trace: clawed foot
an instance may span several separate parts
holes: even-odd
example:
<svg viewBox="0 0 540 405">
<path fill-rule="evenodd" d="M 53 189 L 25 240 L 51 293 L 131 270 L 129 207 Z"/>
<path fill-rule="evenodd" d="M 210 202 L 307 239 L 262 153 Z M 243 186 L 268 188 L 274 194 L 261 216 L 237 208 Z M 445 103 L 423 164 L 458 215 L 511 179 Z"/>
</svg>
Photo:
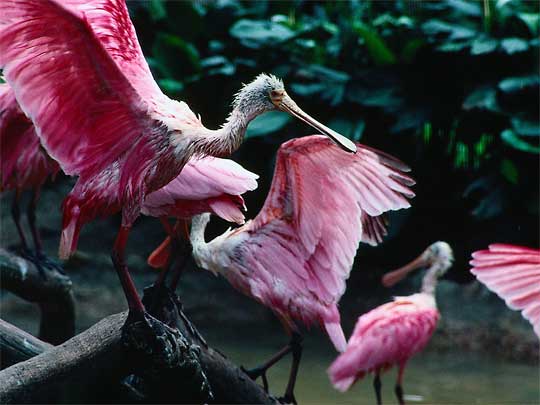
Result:
<svg viewBox="0 0 540 405">
<path fill-rule="evenodd" d="M 42 252 L 38 251 L 33 251 L 27 248 L 21 247 L 18 250 L 18 254 L 25 259 L 33 263 L 38 271 L 41 277 L 45 280 L 47 280 L 47 272 L 51 271 L 55 271 L 63 275 L 67 275 L 66 274 L 62 266 L 57 262 L 51 259 L 46 255 Z"/>
<path fill-rule="evenodd" d="M 297 402 L 295 397 L 294 394 L 290 393 L 292 394 L 286 394 L 282 397 L 279 397 L 278 399 L 279 403 L 284 404 L 292 404 L 297 405 Z"/>
<path fill-rule="evenodd" d="M 182 320 L 186 328 L 191 335 L 197 338 L 202 345 L 208 350 L 208 345 L 206 341 L 194 325 L 185 314 L 183 311 L 183 305 L 177 295 L 173 293 L 173 298 L 177 308 L 178 314 Z"/>
<path fill-rule="evenodd" d="M 263 387 L 266 393 L 270 392 L 269 391 L 269 386 L 267 376 L 266 374 L 267 368 L 263 367 L 257 367 L 250 369 L 246 369 L 242 366 L 241 365 L 241 370 L 253 380 L 255 381 L 260 377 L 263 383 Z"/>
<path fill-rule="evenodd" d="M 163 384 L 174 384 L 178 379 L 180 375 L 193 380 L 188 386 L 194 387 L 196 397 L 204 398 L 203 402 L 207 402 L 212 396 L 208 381 L 201 367 L 199 359 L 200 348 L 189 343 L 179 330 L 170 327 L 147 313 L 130 312 L 122 330 L 122 337 L 124 344 L 138 356 L 136 377 L 132 377 L 129 384 L 139 396 L 150 398 L 158 398 L 164 394 L 159 387 L 163 387 Z"/>
</svg>

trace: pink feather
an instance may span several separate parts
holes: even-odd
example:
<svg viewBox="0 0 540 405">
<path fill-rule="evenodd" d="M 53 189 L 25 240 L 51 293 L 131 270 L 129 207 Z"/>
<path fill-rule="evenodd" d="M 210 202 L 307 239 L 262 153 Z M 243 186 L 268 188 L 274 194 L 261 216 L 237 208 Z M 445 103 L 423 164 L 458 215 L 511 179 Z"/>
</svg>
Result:
<svg viewBox="0 0 540 405">
<path fill-rule="evenodd" d="M 335 388 L 341 391 L 346 391 L 357 381 L 369 373 L 376 372 L 382 372 L 394 365 L 403 367 L 410 358 L 426 346 L 436 327 L 439 317 L 433 297 L 427 294 L 421 293 L 406 297 L 398 297 L 393 302 L 382 305 L 359 317 L 346 349 L 331 365 L 328 372 L 331 381 Z"/>
<path fill-rule="evenodd" d="M 357 154 L 350 154 L 341 150 L 325 137 L 316 135 L 287 141 L 278 152 L 273 181 L 264 205 L 256 218 L 240 228 L 217 238 L 206 245 L 208 250 L 199 260 L 207 269 L 219 269 L 234 287 L 272 309 L 290 330 L 297 330 L 294 319 L 309 325 L 316 323 L 324 326 L 337 349 L 343 351 L 345 344 L 337 304 L 345 289 L 345 282 L 349 275 L 359 243 L 362 239 L 375 244 L 385 232 L 384 224 L 376 218 L 385 212 L 410 207 L 407 198 L 415 196 L 407 186 L 415 183 L 402 172 L 409 169 L 395 159 L 359 144 Z M 363 232 L 364 224 L 376 221 L 377 228 L 372 226 L 367 238 Z"/>
<path fill-rule="evenodd" d="M 509 308 L 521 311 L 523 317 L 531 323 L 536 334 L 540 339 L 540 250 L 508 244 L 490 244 L 487 250 L 474 252 L 470 264 L 474 267 L 470 270 L 482 284 L 498 295 L 505 301 Z"/>
<path fill-rule="evenodd" d="M 20 191 L 28 189 L 38 190 L 49 177 L 54 177 L 59 169 L 58 164 L 48 156 L 41 146 L 32 123 L 24 114 L 17 103 L 13 92 L 8 84 L 2 83 L 0 89 L 0 191 L 9 190 L 16 190 Z"/>
</svg>

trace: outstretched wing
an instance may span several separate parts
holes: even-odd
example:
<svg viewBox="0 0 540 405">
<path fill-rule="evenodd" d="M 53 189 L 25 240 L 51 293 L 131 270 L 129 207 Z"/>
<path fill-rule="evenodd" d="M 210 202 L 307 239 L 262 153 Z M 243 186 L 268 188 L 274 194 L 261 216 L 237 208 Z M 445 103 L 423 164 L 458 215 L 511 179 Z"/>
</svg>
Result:
<svg viewBox="0 0 540 405">
<path fill-rule="evenodd" d="M 59 169 L 57 164 L 49 158 L 41 147 L 32 123 L 24 114 L 18 105 L 13 92 L 7 83 L 0 83 L 0 190 L 11 189 L 21 189 L 39 187 L 50 176 L 54 175 Z"/>
<path fill-rule="evenodd" d="M 540 338 L 540 250 L 505 244 L 490 244 L 487 250 L 478 251 L 472 254 L 473 259 L 470 263 L 473 267 L 470 272 L 489 289 L 501 297 L 511 309 L 520 310 L 522 314 L 533 326 L 536 335 Z"/>
<path fill-rule="evenodd" d="M 124 3 L 120 1 L 94 1 L 85 3 L 81 1 L 35 0 L 1 0 L 0 5 L 0 65 L 8 82 L 14 89 L 18 102 L 36 126 L 36 131 L 48 153 L 59 162 L 65 173 L 72 175 L 91 173 L 91 169 L 106 167 L 126 152 L 130 152 L 130 158 L 138 161 L 154 153 L 157 143 L 166 141 L 168 127 L 163 122 L 170 122 L 158 112 L 168 108 L 171 113 L 176 113 L 180 104 L 172 101 L 162 94 L 153 80 L 141 53 Z"/>
<path fill-rule="evenodd" d="M 316 135 L 292 140 L 282 145 L 278 153 L 272 185 L 264 205 L 257 217 L 242 228 L 248 235 L 233 252 L 234 260 L 249 271 L 251 265 L 258 269 L 259 282 L 274 285 L 272 296 L 262 297 L 265 293 L 261 289 L 259 298 L 269 304 L 278 296 L 285 308 L 307 323 L 317 318 L 326 323 L 333 318 L 339 317 L 335 310 L 335 305 L 345 290 L 345 281 L 349 275 L 359 243 L 362 239 L 363 225 L 368 217 L 378 217 L 385 212 L 410 207 L 407 199 L 415 196 L 408 187 L 415 182 L 403 173 L 409 169 L 396 159 L 359 144 L 357 154 L 350 154 L 341 150 L 325 137 Z M 258 292 L 257 281 L 253 281 L 252 290 Z M 324 315 L 326 308 L 330 312 Z"/>
<path fill-rule="evenodd" d="M 394 365 L 402 365 L 413 355 L 423 349 L 429 341 L 436 327 L 439 315 L 436 309 L 420 306 L 413 302 L 407 302 L 407 297 L 399 298 L 395 301 L 381 306 L 361 316 L 358 320 L 346 350 L 332 364 L 328 370 L 329 377 L 335 388 L 341 391 L 345 391 L 351 387 L 357 379 L 361 379 L 369 372 L 383 371 Z"/>
</svg>

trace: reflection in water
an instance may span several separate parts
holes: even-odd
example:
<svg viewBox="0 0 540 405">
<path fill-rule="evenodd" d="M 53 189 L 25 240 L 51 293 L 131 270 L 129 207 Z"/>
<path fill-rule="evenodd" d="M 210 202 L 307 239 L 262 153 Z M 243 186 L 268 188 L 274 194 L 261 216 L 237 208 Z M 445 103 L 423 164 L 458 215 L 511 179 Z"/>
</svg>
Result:
<svg viewBox="0 0 540 405">
<path fill-rule="evenodd" d="M 538 367 L 494 360 L 484 355 L 459 352 L 442 354 L 431 352 L 427 351 L 413 358 L 405 371 L 404 389 L 407 403 L 439 404 L 540 404 L 540 372 Z M 306 336 L 302 361 L 295 395 L 300 404 L 367 404 L 372 405 L 375 401 L 371 377 L 360 381 L 348 392 L 342 394 L 332 389 L 326 374 L 326 369 L 335 356 L 331 343 L 322 336 L 313 336 L 313 331 Z M 261 330 L 249 330 L 229 336 L 217 335 L 222 332 L 204 330 L 209 336 L 209 344 L 219 349 L 237 364 L 242 364 L 248 368 L 259 364 L 280 348 L 286 341 L 285 335 L 269 335 Z M 281 395 L 286 387 L 291 358 L 286 358 L 268 372 L 270 390 L 277 395 Z M 383 391 L 383 403 L 388 404 L 398 403 L 393 392 L 396 374 L 394 369 L 382 376 Z M 240 340 L 237 336 L 245 336 Z M 247 337 L 254 338 L 250 342 Z"/>
</svg>

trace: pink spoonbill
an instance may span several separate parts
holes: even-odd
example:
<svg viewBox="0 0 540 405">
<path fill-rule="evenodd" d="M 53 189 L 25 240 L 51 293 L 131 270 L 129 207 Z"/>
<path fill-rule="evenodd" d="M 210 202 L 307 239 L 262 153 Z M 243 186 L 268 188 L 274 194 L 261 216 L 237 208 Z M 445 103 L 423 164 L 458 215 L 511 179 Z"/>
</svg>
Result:
<svg viewBox="0 0 540 405">
<path fill-rule="evenodd" d="M 39 199 L 41 189 L 46 180 L 55 176 L 59 169 L 58 164 L 50 158 L 40 144 L 39 139 L 35 132 L 33 124 L 25 115 L 18 105 L 12 90 L 7 83 L 1 83 L 0 88 L 0 191 L 13 190 L 14 194 L 11 213 L 19 235 L 23 251 L 31 260 L 35 261 L 40 269 L 39 262 L 45 259 L 39 232 L 36 223 L 36 206 Z M 27 217 L 33 240 L 36 253 L 35 257 L 29 254 L 29 247 L 21 225 L 19 204 L 21 195 L 26 190 L 31 190 L 32 194 L 27 211 Z"/>
<path fill-rule="evenodd" d="M 124 0 L 1 0 L 0 5 L 0 66 L 22 109 L 33 122 L 42 145 L 67 175 L 78 176 L 78 181 L 63 203 L 63 228 L 60 247 L 60 258 L 66 258 L 75 250 L 82 225 L 99 216 L 107 216 L 122 211 L 122 223 L 112 250 L 112 259 L 126 296 L 130 313 L 143 315 L 144 308 L 125 263 L 125 250 L 129 232 L 140 211 L 146 195 L 163 187 L 176 177 L 192 156 L 228 156 L 240 146 L 248 125 L 255 117 L 268 111 L 283 111 L 293 115 L 331 138 L 345 151 L 356 152 L 356 146 L 352 142 L 323 125 L 301 110 L 286 92 L 282 81 L 273 76 L 262 74 L 240 90 L 234 98 L 232 111 L 221 128 L 214 130 L 206 128 L 185 102 L 172 100 L 162 93 L 152 76 L 139 44 Z"/>
<path fill-rule="evenodd" d="M 523 317 L 532 324 L 535 333 L 540 339 L 540 250 L 521 246 L 497 243 L 489 245 L 488 249 L 474 252 L 470 263 L 473 267 L 470 272 L 484 285 L 504 300 L 509 308 L 521 311 Z"/>
<path fill-rule="evenodd" d="M 386 154 L 359 144 L 357 154 L 345 154 L 324 137 L 316 135 L 287 141 L 280 147 L 270 190 L 263 207 L 256 217 L 237 229 L 229 230 L 207 243 L 203 237 L 210 218 L 209 214 L 193 217 L 191 239 L 195 261 L 202 268 L 222 275 L 238 290 L 271 309 L 278 317 L 291 339 L 289 344 L 264 365 L 249 372 L 252 377 L 262 376 L 266 387 L 265 371 L 286 354 L 292 352 L 293 362 L 284 400 L 295 403 L 293 392 L 301 355 L 301 324 L 308 326 L 315 324 L 324 328 L 338 351 L 345 350 L 346 342 L 341 326 L 338 302 L 345 291 L 345 285 L 360 241 L 376 244 L 386 232 L 381 216 L 385 212 L 409 207 L 408 198 L 415 196 L 409 188 L 415 182 L 403 173 L 409 170 L 403 163 Z"/>
<path fill-rule="evenodd" d="M 395 392 L 400 404 L 404 404 L 402 385 L 404 369 L 408 360 L 427 345 L 436 327 L 439 317 L 434 294 L 438 278 L 442 276 L 453 264 L 453 251 L 446 242 L 436 242 L 423 252 L 421 256 L 405 266 L 386 275 L 383 279 L 384 286 L 391 286 L 403 278 L 410 272 L 418 268 L 429 267 L 423 279 L 421 292 L 405 297 L 396 297 L 394 301 L 378 307 L 360 316 L 344 352 L 337 357 L 328 370 L 329 377 L 335 388 L 342 392 L 347 390 L 358 380 L 370 373 L 375 374 L 374 385 L 378 405 L 382 404 L 380 374 L 395 365 L 399 367 Z"/>
</svg>

